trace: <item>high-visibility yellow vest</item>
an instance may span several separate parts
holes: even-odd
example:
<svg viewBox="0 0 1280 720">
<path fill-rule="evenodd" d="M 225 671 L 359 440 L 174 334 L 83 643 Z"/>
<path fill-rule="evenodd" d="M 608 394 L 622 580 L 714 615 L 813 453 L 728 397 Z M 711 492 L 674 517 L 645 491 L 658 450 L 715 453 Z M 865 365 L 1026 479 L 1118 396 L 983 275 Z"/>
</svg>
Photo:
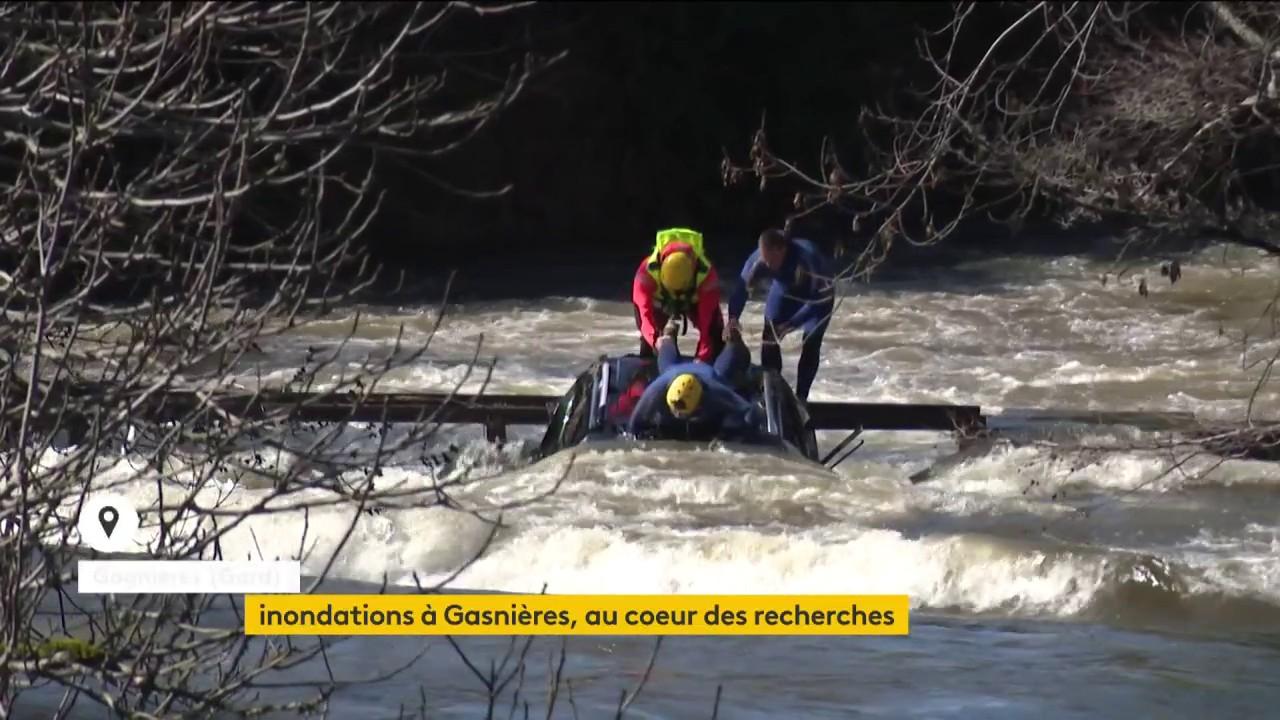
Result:
<svg viewBox="0 0 1280 720">
<path fill-rule="evenodd" d="M 659 307 L 670 317 L 684 315 L 695 303 L 698 290 L 709 274 L 712 266 L 705 253 L 702 234 L 694 230 L 683 228 L 672 228 L 658 231 L 654 248 L 645 268 L 657 287 L 656 300 Z M 672 243 L 683 243 L 690 246 L 698 263 L 693 285 L 688 293 L 669 293 L 660 283 L 661 256 L 664 249 Z"/>
</svg>

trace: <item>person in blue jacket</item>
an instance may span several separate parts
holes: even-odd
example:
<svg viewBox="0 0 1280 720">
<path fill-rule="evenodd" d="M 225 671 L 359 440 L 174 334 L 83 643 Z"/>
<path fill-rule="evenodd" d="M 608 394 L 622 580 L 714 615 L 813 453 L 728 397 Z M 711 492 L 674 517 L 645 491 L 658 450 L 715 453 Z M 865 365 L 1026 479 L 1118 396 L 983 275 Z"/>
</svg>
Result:
<svg viewBox="0 0 1280 720">
<path fill-rule="evenodd" d="M 822 343 L 834 306 L 834 274 L 832 262 L 808 240 L 788 237 L 782 230 L 768 229 L 759 236 L 758 247 L 746 260 L 736 287 L 729 299 L 726 334 L 739 331 L 739 320 L 745 305 L 750 287 L 762 279 L 772 279 L 765 306 L 765 319 L 761 350 L 761 365 L 779 371 L 782 365 L 780 342 L 791 331 L 802 329 L 803 342 L 797 369 L 796 396 L 805 402 L 818 369 Z"/>
<path fill-rule="evenodd" d="M 675 428 L 687 422 L 716 428 L 718 435 L 746 439 L 755 435 L 763 418 L 763 411 L 737 393 L 733 385 L 750 364 L 750 354 L 738 333 L 731 333 L 713 365 L 681 358 L 676 341 L 677 325 L 673 322 L 667 325 L 666 331 L 658 340 L 658 375 L 647 387 L 634 408 L 627 429 L 632 436 Z"/>
</svg>

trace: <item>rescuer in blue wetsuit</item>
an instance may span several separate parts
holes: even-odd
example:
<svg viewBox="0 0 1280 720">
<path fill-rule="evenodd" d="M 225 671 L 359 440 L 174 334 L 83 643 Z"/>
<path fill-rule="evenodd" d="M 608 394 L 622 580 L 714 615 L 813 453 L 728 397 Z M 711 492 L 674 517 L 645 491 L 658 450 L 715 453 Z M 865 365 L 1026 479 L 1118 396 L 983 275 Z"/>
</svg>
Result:
<svg viewBox="0 0 1280 720">
<path fill-rule="evenodd" d="M 768 229 L 760 235 L 757 249 L 745 261 L 737 286 L 729 298 L 726 333 L 737 332 L 750 287 L 762 279 L 772 279 L 765 307 L 765 319 L 761 350 L 761 365 L 781 372 L 780 340 L 796 328 L 803 330 L 803 343 L 797 369 L 796 396 L 805 402 L 819 366 L 821 346 L 834 306 L 834 273 L 831 261 L 808 240 L 789 237 L 778 229 Z"/>
<path fill-rule="evenodd" d="M 676 342 L 677 325 L 672 321 L 658 341 L 658 376 L 649 384 L 634 408 L 628 426 L 628 431 L 633 437 L 647 431 L 676 427 L 687 422 L 715 428 L 717 436 L 751 438 L 759 427 L 763 414 L 756 405 L 748 401 L 735 391 L 733 385 L 750 364 L 750 354 L 738 333 L 731 333 L 713 365 L 681 358 Z"/>
</svg>

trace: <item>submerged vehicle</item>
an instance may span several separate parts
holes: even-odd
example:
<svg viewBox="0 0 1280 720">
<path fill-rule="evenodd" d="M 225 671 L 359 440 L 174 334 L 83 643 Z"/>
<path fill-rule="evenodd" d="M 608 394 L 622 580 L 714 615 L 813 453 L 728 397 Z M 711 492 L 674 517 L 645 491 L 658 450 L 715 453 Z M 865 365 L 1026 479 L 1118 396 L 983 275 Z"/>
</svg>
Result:
<svg viewBox="0 0 1280 720">
<path fill-rule="evenodd" d="M 470 424 L 482 426 L 487 441 L 505 443 L 509 425 L 536 425 L 546 428 L 530 459 L 546 458 L 564 450 L 584 446 L 602 449 L 618 445 L 649 447 L 657 445 L 697 448 L 719 445 L 749 452 L 756 451 L 834 468 L 862 446 L 861 442 L 848 447 L 865 430 L 913 430 L 958 433 L 961 441 L 986 435 L 986 419 L 977 405 L 814 401 L 800 401 L 779 371 L 752 364 L 735 385 L 736 392 L 759 409 L 760 425 L 738 437 L 719 427 L 683 422 L 659 434 L 633 438 L 626 432 L 634 406 L 658 374 L 657 358 L 631 354 L 619 356 L 601 355 L 561 394 L 376 393 L 346 397 L 330 394 L 267 390 L 219 393 L 212 399 L 194 391 L 176 390 L 155 396 L 145 409 L 148 416 L 159 421 L 178 420 L 195 408 L 216 407 L 220 413 L 250 418 L 283 415 L 300 422 L 447 424 Z M 819 451 L 817 431 L 844 430 L 848 434 L 823 455 Z"/>
<path fill-rule="evenodd" d="M 602 356 L 578 377 L 572 386 L 555 404 L 538 451 L 539 457 L 546 457 L 568 448 L 583 445 L 591 446 L 651 440 L 706 444 L 718 443 L 755 446 L 821 463 L 815 429 L 808 411 L 779 372 L 753 364 L 736 388 L 741 396 L 761 409 L 762 424 L 750 436 L 725 433 L 721 428 L 705 424 L 679 423 L 678 429 L 650 433 L 640 438 L 630 438 L 626 433 L 632 410 L 646 388 L 658 375 L 657 358 L 631 354 L 617 357 Z"/>
<path fill-rule="evenodd" d="M 1189 433 L 1193 438 L 1221 431 L 1187 413 L 1128 411 L 1004 409 L 996 415 L 985 415 L 980 406 L 943 403 L 818 401 L 800 401 L 780 372 L 752 364 L 735 390 L 760 410 L 761 422 L 749 436 L 734 437 L 717 428 L 684 423 L 664 435 L 630 438 L 626 431 L 634 405 L 658 373 L 657 358 L 633 354 L 611 357 L 604 354 L 579 374 L 568 390 L 560 395 L 440 392 L 340 393 L 269 390 L 217 392 L 175 389 L 153 394 L 135 410 L 152 422 L 194 422 L 206 417 L 226 418 L 227 414 L 244 418 L 285 417 L 297 422 L 395 424 L 469 424 L 482 426 L 487 441 L 505 443 L 509 425 L 534 425 L 546 428 L 532 458 L 545 458 L 572 447 L 661 444 L 695 448 L 717 444 L 793 458 L 833 469 L 861 447 L 860 442 L 845 450 L 864 430 L 948 432 L 957 442 L 957 453 L 910 477 L 913 482 L 928 480 L 946 466 L 986 452 L 998 438 L 1016 443 L 1021 436 L 1048 432 L 1063 425 L 1086 428 L 1107 425 Z M 819 451 L 817 431 L 845 430 L 848 434 L 823 455 Z M 1251 449 L 1226 448 L 1232 455 L 1270 459 L 1274 444 L 1262 446 Z M 84 441 L 75 434 L 92 425 L 91 419 L 71 417 L 73 428 L 64 439 L 69 446 Z M 94 385 L 73 385 L 62 391 L 82 395 L 100 392 Z M 122 449 L 136 444 L 131 437 L 120 440 Z M 1280 423 L 1255 421 L 1255 428 Z M 1210 444 L 1209 452 L 1222 452 Z"/>
</svg>

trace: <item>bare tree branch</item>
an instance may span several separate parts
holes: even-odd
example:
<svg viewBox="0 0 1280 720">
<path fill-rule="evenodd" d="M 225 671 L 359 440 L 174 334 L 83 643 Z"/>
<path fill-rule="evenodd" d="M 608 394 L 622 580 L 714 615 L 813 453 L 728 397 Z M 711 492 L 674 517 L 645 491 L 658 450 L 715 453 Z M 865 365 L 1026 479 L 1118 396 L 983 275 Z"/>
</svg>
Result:
<svg viewBox="0 0 1280 720">
<path fill-rule="evenodd" d="M 37 685 L 63 687 L 60 715 L 88 702 L 125 717 L 319 711 L 347 680 L 294 684 L 302 699 L 263 702 L 260 690 L 284 686 L 272 676 L 306 662 L 328 663 L 323 645 L 263 642 L 211 618 L 215 597 L 171 595 L 64 597 L 82 554 L 75 522 L 88 497 L 103 490 L 127 493 L 139 500 L 145 555 L 176 559 L 223 558 L 233 548 L 254 558 L 298 558 L 323 582 L 352 533 L 398 499 L 416 507 L 460 508 L 450 496 L 466 479 L 412 486 L 386 478 L 385 468 L 419 459 L 439 428 L 430 416 L 410 427 L 374 426 L 363 438 L 352 426 L 298 427 L 287 406 L 253 419 L 228 414 L 209 400 L 227 386 L 262 388 L 247 375 L 251 356 L 289 346 L 297 332 L 372 286 L 380 274 L 362 237 L 382 208 L 379 168 L 386 156 L 414 156 L 423 163 L 460 148 L 493 122 L 555 58 L 513 57 L 503 82 L 456 81 L 439 40 L 463 17 L 499 22 L 523 4 L 319 2 L 299 5 L 233 2 L 189 4 L 13 3 L 0 8 L 0 25 L 9 40 L 0 51 L 0 436 L 0 715 L 9 718 L 20 695 Z M 286 386 L 362 403 L 388 373 L 420 360 L 433 335 L 391 338 L 364 360 L 353 356 L 360 317 L 332 347 L 311 351 Z M 147 412 L 177 388 L 200 399 L 174 422 L 155 421 Z M 301 514 L 302 537 L 267 537 L 262 522 L 285 513 Z M 317 513 L 343 512 L 335 538 L 310 526 Z M 39 608 L 55 598 L 63 613 L 51 620 Z M 448 187 L 444 169 L 423 169 Z"/>
</svg>

